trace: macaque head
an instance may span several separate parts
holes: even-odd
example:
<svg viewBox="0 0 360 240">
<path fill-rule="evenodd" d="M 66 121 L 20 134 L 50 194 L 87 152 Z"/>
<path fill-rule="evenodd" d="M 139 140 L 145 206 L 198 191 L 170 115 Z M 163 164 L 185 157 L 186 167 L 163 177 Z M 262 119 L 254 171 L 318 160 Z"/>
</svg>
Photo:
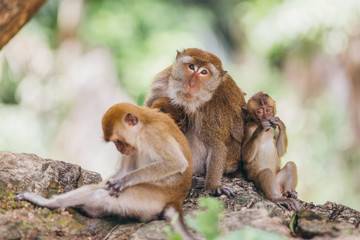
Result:
<svg viewBox="0 0 360 240">
<path fill-rule="evenodd" d="M 249 99 L 247 105 L 247 110 L 250 118 L 256 121 L 262 122 L 263 121 L 268 121 L 273 117 L 276 115 L 276 107 L 275 102 L 269 95 L 262 92 L 258 92 Z"/>
<path fill-rule="evenodd" d="M 199 106 L 212 98 L 214 92 L 220 84 L 226 71 L 223 70 L 221 62 L 219 58 L 212 54 L 203 50 L 194 48 L 190 48 L 181 52 L 177 52 L 175 63 L 173 64 L 171 76 L 169 83 L 169 96 L 176 104 L 194 110 Z"/>
<path fill-rule="evenodd" d="M 113 106 L 107 111 L 103 117 L 102 121 L 102 125 L 104 136 L 104 140 L 108 142 L 112 142 L 116 145 L 117 150 L 123 154 L 129 155 L 133 153 L 135 149 L 134 144 L 130 144 L 139 131 L 141 123 L 139 121 L 139 112 L 138 107 L 128 103 L 121 103 Z"/>
</svg>

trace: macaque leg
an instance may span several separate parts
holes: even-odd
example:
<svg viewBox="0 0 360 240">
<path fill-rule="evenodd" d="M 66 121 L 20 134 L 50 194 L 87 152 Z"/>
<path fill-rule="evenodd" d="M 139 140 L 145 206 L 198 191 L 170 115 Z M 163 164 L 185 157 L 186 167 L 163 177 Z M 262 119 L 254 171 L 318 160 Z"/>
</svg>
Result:
<svg viewBox="0 0 360 240">
<path fill-rule="evenodd" d="M 281 191 L 283 194 L 283 196 L 292 198 L 297 199 L 297 193 L 295 189 L 297 185 L 297 178 L 298 180 L 297 173 L 297 168 L 295 163 L 290 161 L 278 172 L 277 176 L 277 180 L 279 183 L 281 187 Z"/>
<path fill-rule="evenodd" d="M 87 185 L 89 186 L 84 186 L 75 190 L 59 195 L 51 197 L 53 198 L 48 199 L 34 193 L 28 192 L 15 196 L 15 200 L 21 201 L 24 200 L 31 202 L 39 206 L 48 208 L 53 209 L 70 207 L 84 204 L 91 196 L 94 190 L 93 189 L 97 188 L 97 185 Z"/>
<path fill-rule="evenodd" d="M 227 154 L 227 150 L 224 144 L 218 143 L 217 147 L 211 150 L 207 160 L 207 169 L 205 183 L 205 195 L 211 195 L 220 196 L 224 194 L 230 198 L 235 197 L 236 193 L 232 188 L 224 187 L 222 186 L 221 181 L 224 172 L 225 164 L 224 162 L 226 158 Z"/>
<path fill-rule="evenodd" d="M 290 198 L 290 199 L 282 197 L 281 195 L 280 186 L 277 181 L 277 179 L 274 173 L 269 169 L 264 169 L 258 173 L 256 180 L 256 184 L 264 193 L 267 198 L 276 203 L 285 207 L 290 210 L 297 210 L 298 208 L 298 204 L 295 199 Z"/>
<path fill-rule="evenodd" d="M 258 173 L 257 178 L 256 184 L 264 193 L 267 199 L 274 200 L 281 197 L 280 187 L 278 183 L 277 182 L 275 175 L 270 169 L 264 169 Z"/>
<path fill-rule="evenodd" d="M 26 200 L 43 207 L 52 208 L 61 208 L 72 207 L 80 209 L 92 217 L 99 217 L 111 215 L 118 215 L 124 217 L 131 217 L 139 219 L 141 221 L 147 221 L 155 219 L 158 217 L 165 207 L 166 203 L 166 197 L 163 190 L 151 184 L 141 184 L 124 189 L 117 198 L 109 195 L 109 191 L 105 190 L 103 184 L 97 185 L 88 185 L 67 193 L 55 196 L 49 200 L 33 193 L 27 193 L 21 194 L 16 197 L 16 200 Z"/>
</svg>

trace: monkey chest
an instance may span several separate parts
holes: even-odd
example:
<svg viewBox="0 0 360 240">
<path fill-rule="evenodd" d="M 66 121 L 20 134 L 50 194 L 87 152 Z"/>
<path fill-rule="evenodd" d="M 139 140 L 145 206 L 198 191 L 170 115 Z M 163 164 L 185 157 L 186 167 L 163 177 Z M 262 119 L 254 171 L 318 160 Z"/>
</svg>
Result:
<svg viewBox="0 0 360 240">
<path fill-rule="evenodd" d="M 261 137 L 260 140 L 258 147 L 259 147 L 257 157 L 257 163 L 259 168 L 269 168 L 274 171 L 278 168 L 279 162 L 279 160 L 276 145 L 276 140 L 272 137 L 274 137 L 274 132 L 270 130 L 268 132 L 264 132 Z"/>
</svg>

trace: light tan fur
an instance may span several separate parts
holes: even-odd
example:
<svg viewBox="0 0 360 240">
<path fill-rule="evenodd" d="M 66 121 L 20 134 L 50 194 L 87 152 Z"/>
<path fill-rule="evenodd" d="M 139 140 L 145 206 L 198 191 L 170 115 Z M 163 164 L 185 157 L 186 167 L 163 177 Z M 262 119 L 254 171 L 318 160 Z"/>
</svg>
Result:
<svg viewBox="0 0 360 240">
<path fill-rule="evenodd" d="M 110 215 L 116 215 L 133 218 L 143 221 L 149 221 L 162 217 L 169 218 L 175 212 L 179 213 L 180 217 L 176 226 L 181 226 L 180 231 L 185 239 L 192 239 L 191 235 L 187 232 L 182 219 L 183 214 L 182 207 L 183 202 L 187 195 L 191 184 L 191 177 L 193 172 L 191 151 L 185 137 L 178 128 L 174 122 L 169 116 L 154 109 L 139 107 L 126 103 L 122 103 L 111 107 L 104 115 L 102 124 L 104 133 L 104 140 L 114 142 L 119 151 L 125 154 L 120 168 L 108 181 L 93 185 L 84 186 L 76 190 L 47 199 L 32 193 L 26 193 L 16 196 L 17 200 L 27 200 L 41 206 L 51 208 L 59 208 L 74 207 L 79 208 L 92 217 L 98 217 Z"/>
<path fill-rule="evenodd" d="M 276 116 L 276 108 L 275 101 L 269 96 L 260 91 L 248 100 L 247 109 L 251 120 L 246 124 L 245 133 L 245 137 L 242 154 L 244 163 L 243 166 L 248 179 L 254 182 L 264 193 L 267 198 L 277 203 L 286 207 L 290 210 L 298 210 L 298 205 L 296 201 L 297 195 L 295 191 L 297 183 L 297 171 L 295 163 L 289 161 L 281 170 L 281 157 L 286 153 L 287 145 L 286 125 Z"/>
</svg>

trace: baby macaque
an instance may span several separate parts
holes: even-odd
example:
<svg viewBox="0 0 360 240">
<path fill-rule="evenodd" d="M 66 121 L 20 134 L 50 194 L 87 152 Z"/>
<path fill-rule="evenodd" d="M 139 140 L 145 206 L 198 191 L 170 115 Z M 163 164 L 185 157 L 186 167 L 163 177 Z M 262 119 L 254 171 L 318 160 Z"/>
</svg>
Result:
<svg viewBox="0 0 360 240">
<path fill-rule="evenodd" d="M 178 212 L 179 216 L 173 227 L 186 239 L 193 239 L 184 225 L 182 204 L 188 193 L 191 183 L 193 170 L 191 152 L 188 142 L 174 122 L 168 115 L 151 108 L 139 107 L 126 103 L 122 103 L 113 106 L 105 114 L 102 121 L 102 125 L 105 141 L 114 143 L 119 152 L 125 155 L 122 160 L 120 169 L 107 181 L 98 184 L 84 186 L 72 191 L 47 199 L 34 193 L 24 193 L 16 196 L 16 200 L 26 200 L 40 206 L 52 209 L 71 207 L 78 208 L 93 217 L 99 217 L 111 215 L 117 215 L 137 219 L 141 221 L 148 221 L 161 218 L 171 219 Z"/>
<path fill-rule="evenodd" d="M 287 141 L 286 128 L 284 124 L 276 114 L 276 108 L 275 101 L 268 95 L 261 91 L 250 98 L 247 104 L 247 109 L 249 116 L 249 121 L 246 125 L 245 130 L 245 137 L 242 152 L 244 167 L 248 179 L 255 182 L 256 186 L 262 190 L 267 198 L 278 204 L 285 206 L 288 210 L 298 210 L 297 193 L 295 190 L 297 183 L 297 169 L 294 162 L 289 162 L 280 170 L 281 158 L 285 153 L 287 149 Z"/>
<path fill-rule="evenodd" d="M 160 110 L 161 112 L 169 114 L 170 116 L 175 122 L 183 133 L 185 133 L 187 129 L 187 125 L 188 123 L 187 117 L 184 112 L 183 109 L 171 103 L 169 98 L 165 97 L 164 97 L 156 99 L 153 103 L 152 102 L 151 108 L 155 108 Z"/>
</svg>

